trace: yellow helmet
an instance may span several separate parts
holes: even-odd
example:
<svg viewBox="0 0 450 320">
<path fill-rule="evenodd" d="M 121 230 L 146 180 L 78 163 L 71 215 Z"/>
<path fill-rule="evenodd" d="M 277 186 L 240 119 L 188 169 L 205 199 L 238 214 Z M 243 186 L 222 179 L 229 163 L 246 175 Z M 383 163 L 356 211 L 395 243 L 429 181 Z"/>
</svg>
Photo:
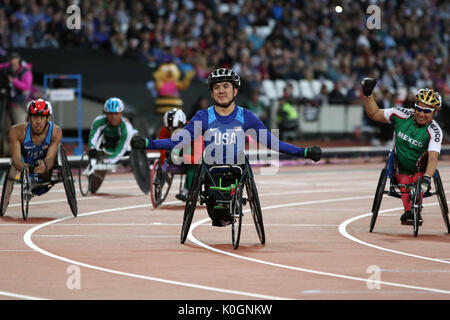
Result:
<svg viewBox="0 0 450 320">
<path fill-rule="evenodd" d="M 441 97 L 438 92 L 428 88 L 421 88 L 417 93 L 415 99 L 416 102 L 421 102 L 436 109 L 436 110 L 440 108 L 442 103 Z"/>
</svg>

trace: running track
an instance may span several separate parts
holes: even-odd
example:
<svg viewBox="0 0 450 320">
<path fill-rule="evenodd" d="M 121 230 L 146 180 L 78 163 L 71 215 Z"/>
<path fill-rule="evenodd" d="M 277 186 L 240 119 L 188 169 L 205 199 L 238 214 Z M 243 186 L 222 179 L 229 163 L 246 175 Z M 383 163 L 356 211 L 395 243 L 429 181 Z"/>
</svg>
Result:
<svg viewBox="0 0 450 320">
<path fill-rule="evenodd" d="M 417 238 L 412 237 L 412 226 L 401 226 L 399 220 L 402 209 L 400 200 L 384 196 L 374 233 L 368 232 L 372 200 L 383 161 L 350 162 L 339 164 L 322 164 L 279 168 L 277 175 L 260 175 L 260 168 L 254 168 L 263 211 L 267 245 L 259 244 L 251 216 L 248 212 L 244 215 L 241 243 L 238 250 L 233 250 L 231 244 L 231 229 L 212 227 L 204 207 L 199 206 L 194 216 L 191 232 L 185 244 L 179 242 L 183 205 L 174 197 L 178 184 L 174 184 L 167 200 L 158 210 L 152 209 L 149 197 L 140 192 L 131 173 L 108 174 L 97 195 L 82 197 L 77 189 L 79 216 L 73 219 L 61 184 L 57 184 L 48 194 L 31 199 L 29 220 L 22 221 L 19 189 L 16 185 L 8 210 L 0 223 L 0 299 L 47 299 L 70 300 L 86 299 L 205 300 L 299 299 L 324 300 L 335 299 L 352 300 L 395 299 L 446 300 L 450 298 L 450 236 L 446 231 L 436 197 L 425 198 L 424 221 Z M 448 199 L 450 199 L 450 160 L 440 161 L 439 167 Z"/>
</svg>

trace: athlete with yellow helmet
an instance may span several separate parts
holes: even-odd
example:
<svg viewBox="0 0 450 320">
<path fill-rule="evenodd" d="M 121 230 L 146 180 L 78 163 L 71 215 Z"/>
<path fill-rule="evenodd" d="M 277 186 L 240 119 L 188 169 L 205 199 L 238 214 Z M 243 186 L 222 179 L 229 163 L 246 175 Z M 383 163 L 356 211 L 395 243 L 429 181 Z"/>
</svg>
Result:
<svg viewBox="0 0 450 320">
<path fill-rule="evenodd" d="M 396 168 L 395 177 L 398 184 L 407 185 L 416 182 L 420 176 L 422 183 L 421 187 L 423 192 L 429 191 L 431 183 L 431 178 L 434 174 L 437 167 L 443 136 L 442 130 L 433 118 L 437 113 L 442 103 L 439 93 L 432 89 L 426 88 L 420 89 L 417 93 L 415 99 L 415 109 L 409 109 L 401 108 L 379 109 L 372 95 L 372 92 L 376 84 L 376 79 L 366 78 L 360 82 L 361 84 L 364 96 L 363 101 L 365 110 L 369 118 L 375 121 L 386 123 L 391 123 L 395 126 L 394 133 L 394 144 L 396 159 Z M 401 188 L 402 200 L 405 211 L 401 218 L 402 224 L 408 224 L 413 218 L 413 214 L 411 213 L 410 194 L 406 188 Z"/>
</svg>

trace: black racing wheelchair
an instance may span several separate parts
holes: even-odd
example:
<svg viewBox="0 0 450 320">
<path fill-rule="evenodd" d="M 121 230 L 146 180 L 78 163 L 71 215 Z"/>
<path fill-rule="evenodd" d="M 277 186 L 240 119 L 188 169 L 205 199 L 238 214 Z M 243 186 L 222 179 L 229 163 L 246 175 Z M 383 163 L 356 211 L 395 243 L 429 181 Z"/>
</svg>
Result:
<svg viewBox="0 0 450 320">
<path fill-rule="evenodd" d="M 243 208 L 248 202 L 258 236 L 261 244 L 265 244 L 265 235 L 261 208 L 257 190 L 252 170 L 247 156 L 245 158 L 245 163 L 241 165 L 209 165 L 204 162 L 196 167 L 195 176 L 189 192 L 184 211 L 180 242 L 183 244 L 186 240 L 198 201 L 201 205 L 205 204 L 209 215 L 212 220 L 214 226 L 222 226 L 231 225 L 232 241 L 233 248 L 237 249 L 239 245 L 242 226 L 243 214 Z"/>
<path fill-rule="evenodd" d="M 78 180 L 80 192 L 83 196 L 97 193 L 104 180 L 105 177 L 108 172 L 113 172 L 119 169 L 130 165 L 135 179 L 140 189 L 144 194 L 148 194 L 150 191 L 150 168 L 145 150 L 130 149 L 132 150 L 126 152 L 124 156 L 116 164 L 106 163 L 103 161 L 107 158 L 106 153 L 101 150 L 97 152 L 95 157 L 90 157 L 88 152 L 84 152 L 80 158 L 78 174 Z"/>
<path fill-rule="evenodd" d="M 60 143 L 58 149 L 56 163 L 45 177 L 33 173 L 33 166 L 28 166 L 24 167 L 19 177 L 16 169 L 12 164 L 7 168 L 4 179 L 1 198 L 0 209 L 0 215 L 3 216 L 6 212 L 12 193 L 15 184 L 20 184 L 21 188 L 21 199 L 22 215 L 24 220 L 28 220 L 29 206 L 30 200 L 35 196 L 40 196 L 48 191 L 57 183 L 61 182 L 63 183 L 67 199 L 73 216 L 76 217 L 78 212 L 75 188 L 72 174 L 65 150 Z"/>
<path fill-rule="evenodd" d="M 382 199 L 384 194 L 397 198 L 401 198 L 401 193 L 400 188 L 405 187 L 410 193 L 411 209 L 414 218 L 412 223 L 414 236 L 417 237 L 421 223 L 419 219 L 423 206 L 422 202 L 424 197 L 425 198 L 436 195 L 438 199 L 441 211 L 448 233 L 450 233 L 450 226 L 448 214 L 448 206 L 441 178 L 437 168 L 433 176 L 434 186 L 434 191 L 429 190 L 421 195 L 421 179 L 418 179 L 416 183 L 409 185 L 403 185 L 396 183 L 395 175 L 395 166 L 396 164 L 395 151 L 391 149 L 386 163 L 380 174 L 372 207 L 372 215 L 370 223 L 370 232 L 372 232 L 376 222 Z M 389 189 L 385 190 L 388 177 L 390 181 Z"/>
</svg>

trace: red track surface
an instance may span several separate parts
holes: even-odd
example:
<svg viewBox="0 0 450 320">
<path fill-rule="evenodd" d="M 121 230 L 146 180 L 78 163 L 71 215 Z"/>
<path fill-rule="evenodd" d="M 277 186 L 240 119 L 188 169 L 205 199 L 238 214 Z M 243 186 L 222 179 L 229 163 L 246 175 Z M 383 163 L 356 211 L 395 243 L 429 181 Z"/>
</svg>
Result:
<svg viewBox="0 0 450 320">
<path fill-rule="evenodd" d="M 58 184 L 48 194 L 31 199 L 29 220 L 22 221 L 19 189 L 16 185 L 6 216 L 0 222 L 0 299 L 42 298 L 47 299 L 162 299 L 174 300 L 189 299 L 201 300 L 232 299 L 403 299 L 450 299 L 450 234 L 447 234 L 436 197 L 425 198 L 424 222 L 416 239 L 412 233 L 412 226 L 401 226 L 399 219 L 402 209 L 401 200 L 385 196 L 374 232 L 369 234 L 370 211 L 378 177 L 383 165 L 382 161 L 373 163 L 352 163 L 313 165 L 280 168 L 276 175 L 260 175 L 260 168 L 254 168 L 263 211 L 267 245 L 260 245 L 250 213 L 245 213 L 240 248 L 232 250 L 230 228 L 212 227 L 203 206 L 197 208 L 191 228 L 192 233 L 184 245 L 179 242 L 183 204 L 175 199 L 176 182 L 165 203 L 157 210 L 152 208 L 149 196 L 142 194 L 131 174 L 108 174 L 98 194 L 84 197 L 77 193 L 79 213 L 77 218 L 72 217 L 62 185 Z M 439 167 L 448 199 L 450 199 L 450 161 L 441 161 Z M 78 283 L 81 287 L 70 289 Z"/>
</svg>

